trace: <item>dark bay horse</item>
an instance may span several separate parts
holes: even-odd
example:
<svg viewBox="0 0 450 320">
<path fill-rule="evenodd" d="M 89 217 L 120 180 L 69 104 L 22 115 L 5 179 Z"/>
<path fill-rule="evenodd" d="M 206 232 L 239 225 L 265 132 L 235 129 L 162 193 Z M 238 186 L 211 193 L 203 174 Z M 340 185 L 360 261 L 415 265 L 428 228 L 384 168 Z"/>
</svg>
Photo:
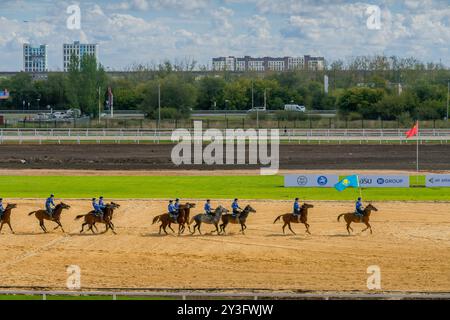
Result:
<svg viewBox="0 0 450 320">
<path fill-rule="evenodd" d="M 154 226 L 158 221 L 162 223 L 161 224 L 159 230 L 159 235 L 163 230 L 167 236 L 168 235 L 167 226 L 174 234 L 175 232 L 171 226 L 173 224 L 179 224 L 179 230 L 178 234 L 180 235 L 184 233 L 185 229 L 185 225 L 189 222 L 190 212 L 191 209 L 196 207 L 196 204 L 192 203 L 187 203 L 183 205 L 180 205 L 179 210 L 179 214 L 176 222 L 172 217 L 171 217 L 169 213 L 162 214 L 154 218 L 152 223 Z M 190 231 L 189 224 L 188 226 Z"/>
<path fill-rule="evenodd" d="M 0 233 L 2 229 L 4 224 L 7 224 L 13 234 L 15 233 L 12 228 L 10 223 L 10 219 L 12 211 L 12 209 L 18 208 L 16 204 L 8 204 L 5 209 L 2 216 L 1 220 L 0 231 Z"/>
<path fill-rule="evenodd" d="M 84 217 L 84 222 L 81 229 L 80 233 L 83 233 L 85 226 L 89 226 L 87 231 L 91 231 L 95 234 L 93 227 L 98 231 L 96 224 L 97 223 L 105 224 L 106 227 L 105 234 L 110 228 L 115 235 L 114 225 L 112 221 L 114 210 L 119 208 L 121 206 L 113 202 L 106 205 L 104 210 L 103 219 L 95 214 L 95 211 L 92 211 L 87 214 L 83 215 L 78 215 L 74 220 L 78 220 Z"/>
<path fill-rule="evenodd" d="M 232 214 L 227 214 L 222 216 L 222 220 L 223 224 L 220 225 L 220 229 L 221 233 L 226 233 L 226 228 L 228 224 L 240 224 L 241 226 L 241 230 L 242 234 L 246 234 L 245 233 L 246 228 L 247 230 L 246 221 L 250 213 L 256 213 L 256 210 L 254 209 L 249 205 L 238 215 L 240 216 L 235 217 L 234 218 Z"/>
<path fill-rule="evenodd" d="M 223 214 L 225 214 L 229 212 L 229 210 L 221 206 L 219 206 L 215 211 L 213 215 L 212 216 L 204 214 L 199 214 L 193 217 L 190 222 L 189 224 L 192 224 L 195 220 L 196 224 L 194 226 L 193 232 L 191 232 L 192 236 L 194 233 L 195 235 L 196 229 L 198 229 L 199 233 L 202 234 L 200 228 L 202 224 L 203 223 L 215 225 L 216 229 L 215 233 L 216 231 L 220 236 L 219 226 L 219 222 Z"/>
<path fill-rule="evenodd" d="M 286 226 L 288 226 L 290 231 L 295 235 L 297 234 L 292 230 L 291 225 L 291 223 L 301 223 L 305 225 L 306 229 L 306 233 L 311 234 L 309 230 L 310 226 L 307 221 L 308 219 L 308 209 L 314 208 L 314 206 L 306 203 L 301 207 L 300 211 L 300 215 L 299 217 L 295 217 L 292 213 L 288 213 L 280 216 L 275 219 L 274 224 L 276 223 L 282 218 L 284 222 L 283 228 L 283 232 L 285 235 L 285 230 Z"/>
<path fill-rule="evenodd" d="M 40 226 L 45 233 L 49 233 L 48 232 L 44 224 L 44 220 L 47 220 L 55 222 L 58 226 L 53 229 L 55 230 L 61 228 L 64 234 L 65 232 L 62 225 L 60 221 L 61 215 L 64 209 L 70 209 L 70 206 L 66 204 L 61 202 L 60 204 L 56 205 L 56 206 L 53 211 L 52 217 L 49 216 L 46 210 L 42 210 L 34 211 L 28 214 L 30 216 L 34 214 L 39 221 Z"/>
<path fill-rule="evenodd" d="M 347 224 L 347 230 L 349 234 L 349 235 L 354 231 L 351 227 L 352 222 L 353 223 L 363 223 L 367 226 L 366 227 L 362 232 L 364 232 L 370 229 L 371 234 L 373 234 L 372 228 L 369 222 L 371 213 L 373 211 L 377 212 L 379 210 L 376 208 L 371 204 L 369 204 L 364 210 L 364 212 L 363 217 L 358 217 L 354 212 L 352 213 L 348 213 L 342 214 L 338 216 L 338 223 L 340 220 L 340 218 L 344 216 L 344 218 Z"/>
</svg>

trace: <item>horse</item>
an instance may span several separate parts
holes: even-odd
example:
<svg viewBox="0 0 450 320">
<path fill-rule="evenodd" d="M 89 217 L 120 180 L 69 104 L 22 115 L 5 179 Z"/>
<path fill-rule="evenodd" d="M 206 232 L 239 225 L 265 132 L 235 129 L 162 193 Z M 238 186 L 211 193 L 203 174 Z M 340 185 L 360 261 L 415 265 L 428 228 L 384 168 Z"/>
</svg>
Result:
<svg viewBox="0 0 450 320">
<path fill-rule="evenodd" d="M 106 225 L 105 234 L 110 228 L 114 234 L 118 234 L 114 231 L 115 227 L 112 221 L 114 210 L 120 207 L 120 205 L 113 202 L 106 205 L 104 210 L 103 219 L 95 214 L 95 211 L 92 211 L 87 214 L 83 215 L 78 215 L 74 220 L 78 220 L 84 217 L 84 222 L 81 229 L 80 233 L 83 233 L 85 226 L 89 226 L 88 230 L 95 234 L 93 228 L 95 228 L 97 232 L 98 230 L 95 224 L 98 223 L 102 223 Z"/>
<path fill-rule="evenodd" d="M 17 205 L 15 204 L 8 204 L 4 210 L 2 217 L 0 220 L 1 223 L 0 228 L 0 233 L 2 229 L 4 224 L 7 224 L 9 227 L 13 235 L 15 233 L 12 228 L 10 222 L 10 217 L 13 209 L 17 208 Z"/>
<path fill-rule="evenodd" d="M 291 223 L 301 223 L 305 225 L 306 229 L 306 233 L 311 234 L 309 230 L 310 226 L 307 221 L 308 219 L 308 209 L 314 208 L 314 206 L 306 203 L 301 207 L 300 211 L 300 215 L 299 217 L 295 217 L 292 213 L 288 213 L 280 216 L 275 219 L 274 224 L 276 223 L 282 218 L 284 222 L 283 228 L 283 232 L 285 235 L 285 230 L 286 226 L 288 226 L 290 231 L 295 235 L 297 234 L 292 230 L 291 225 Z"/>
<path fill-rule="evenodd" d="M 179 224 L 179 230 L 178 234 L 181 235 L 185 230 L 185 224 L 188 223 L 190 214 L 190 209 L 195 207 L 196 205 L 192 203 L 187 203 L 184 205 L 180 205 L 179 210 L 179 214 L 176 221 L 171 217 L 169 213 L 166 213 L 158 216 L 153 219 L 152 225 L 156 224 L 159 220 L 161 223 L 159 231 L 159 235 L 163 230 L 168 236 L 167 227 L 174 233 L 176 233 L 171 226 L 172 223 Z M 190 231 L 190 227 L 188 224 L 189 229 Z"/>
<path fill-rule="evenodd" d="M 254 209 L 249 205 L 236 217 L 232 217 L 234 216 L 230 214 L 227 214 L 222 216 L 222 220 L 223 224 L 220 225 L 221 234 L 222 233 L 226 234 L 225 230 L 228 224 L 240 224 L 241 226 L 241 230 L 242 234 L 246 234 L 245 233 L 246 228 L 247 230 L 246 221 L 250 213 L 256 213 L 256 210 Z"/>
<path fill-rule="evenodd" d="M 56 205 L 53 211 L 52 217 L 50 217 L 46 210 L 42 210 L 34 211 L 28 214 L 28 216 L 30 216 L 34 214 L 39 221 L 40 226 L 45 233 L 49 233 L 48 232 L 44 224 L 44 220 L 47 220 L 55 222 L 58 226 L 53 229 L 55 230 L 61 228 L 64 234 L 65 232 L 62 225 L 60 221 L 61 215 L 64 209 L 70 209 L 70 206 L 62 202 L 60 204 Z"/>
<path fill-rule="evenodd" d="M 197 228 L 199 232 L 201 234 L 202 234 L 200 228 L 202 223 L 211 224 L 213 224 L 216 228 L 216 232 L 220 235 L 219 227 L 218 225 L 221 218 L 223 214 L 225 214 L 229 212 L 229 210 L 221 206 L 219 206 L 215 211 L 213 216 L 211 216 L 204 214 L 199 214 L 192 218 L 189 224 L 191 224 L 195 221 L 196 223 L 194 227 L 193 232 L 191 232 L 192 235 L 195 234 Z"/>
<path fill-rule="evenodd" d="M 370 229 L 371 234 L 373 234 L 372 228 L 369 222 L 371 213 L 373 211 L 377 212 L 379 210 L 376 208 L 371 204 L 370 204 L 364 209 L 363 213 L 363 217 L 358 217 L 354 212 L 352 213 L 345 213 L 338 216 L 338 223 L 343 215 L 347 224 L 347 230 L 350 236 L 351 233 L 350 230 L 353 232 L 354 231 L 351 227 L 351 223 L 363 223 L 367 226 L 366 227 L 362 232 L 364 232 Z"/>
</svg>

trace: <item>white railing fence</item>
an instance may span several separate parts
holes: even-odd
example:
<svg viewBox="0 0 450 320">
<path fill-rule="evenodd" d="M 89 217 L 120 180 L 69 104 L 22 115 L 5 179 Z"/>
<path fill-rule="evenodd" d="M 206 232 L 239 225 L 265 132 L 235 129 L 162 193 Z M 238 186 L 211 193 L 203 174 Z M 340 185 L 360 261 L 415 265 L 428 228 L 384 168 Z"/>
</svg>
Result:
<svg viewBox="0 0 450 320">
<path fill-rule="evenodd" d="M 171 141 L 173 130 L 130 129 L 0 129 L 0 143 L 13 142 L 13 143 L 36 142 L 40 143 L 47 142 L 75 142 L 79 143 L 88 141 L 97 143 L 108 142 L 133 142 L 135 143 Z M 343 142 L 351 141 L 355 142 L 374 141 L 386 142 L 395 141 L 402 143 L 407 141 L 405 135 L 405 130 L 397 129 L 292 129 L 288 130 L 280 130 L 280 139 L 284 141 L 295 142 L 311 142 L 315 141 L 322 142 L 326 141 Z M 424 142 L 432 141 L 446 143 L 450 140 L 450 129 L 423 129 L 420 133 L 420 139 Z M 225 137 L 226 130 L 222 131 Z"/>
</svg>

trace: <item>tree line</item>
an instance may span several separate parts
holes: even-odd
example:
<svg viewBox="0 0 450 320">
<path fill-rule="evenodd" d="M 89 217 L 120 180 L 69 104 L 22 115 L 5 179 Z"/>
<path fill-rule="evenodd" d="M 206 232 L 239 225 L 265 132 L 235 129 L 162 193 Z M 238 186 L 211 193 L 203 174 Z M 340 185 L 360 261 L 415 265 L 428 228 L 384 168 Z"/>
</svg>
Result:
<svg viewBox="0 0 450 320">
<path fill-rule="evenodd" d="M 2 109 L 19 109 L 26 108 L 37 109 L 37 103 L 42 108 L 49 106 L 55 109 L 79 108 L 83 113 L 97 116 L 99 102 L 103 106 L 107 97 L 107 88 L 111 87 L 114 94 L 114 107 L 118 110 L 142 110 L 154 119 L 158 117 L 158 105 L 161 101 L 161 118 L 174 119 L 188 118 L 194 110 L 245 110 L 266 105 L 269 110 L 283 110 L 285 104 L 297 104 L 306 106 L 307 110 L 338 110 L 340 117 L 347 119 L 420 120 L 442 119 L 446 116 L 447 94 L 447 84 L 450 78 L 450 71 L 441 64 L 423 63 L 414 58 L 405 58 L 378 56 L 353 58 L 346 61 L 340 60 L 327 64 L 324 71 L 302 70 L 287 72 L 246 73 L 195 71 L 195 63 L 185 62 L 182 66 L 168 62 L 152 66 L 135 65 L 119 76 L 109 75 L 93 56 L 85 56 L 79 61 L 73 56 L 68 73 L 49 73 L 47 80 L 33 80 L 30 74 L 20 73 L 10 78 L 0 80 L 0 88 L 8 88 L 12 99 L 2 102 Z M 329 91 L 325 92 L 324 75 L 329 76 Z"/>
</svg>

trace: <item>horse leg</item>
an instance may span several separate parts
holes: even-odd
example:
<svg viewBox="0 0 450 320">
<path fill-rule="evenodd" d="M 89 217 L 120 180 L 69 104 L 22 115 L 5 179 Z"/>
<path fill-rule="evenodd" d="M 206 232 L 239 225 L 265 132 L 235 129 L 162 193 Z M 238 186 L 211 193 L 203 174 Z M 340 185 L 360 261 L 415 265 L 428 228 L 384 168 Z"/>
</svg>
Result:
<svg viewBox="0 0 450 320">
<path fill-rule="evenodd" d="M 241 232 L 244 236 L 245 232 L 245 231 L 247 228 L 245 224 L 241 223 Z"/>
<path fill-rule="evenodd" d="M 310 225 L 307 223 L 305 223 L 306 228 L 306 232 L 310 235 L 311 235 L 310 230 L 309 232 Z"/>
<path fill-rule="evenodd" d="M 0 226 L 0 234 L 3 227 L 4 223 L 2 222 Z"/>
<path fill-rule="evenodd" d="M 171 227 L 171 224 L 168 225 L 169 229 L 173 232 L 171 233 L 175 233 L 174 229 Z"/>
<path fill-rule="evenodd" d="M 15 234 L 14 230 L 13 230 L 11 225 L 9 221 L 8 223 L 7 223 L 12 233 Z M 0 230 L 1 232 L 1 228 Z"/>
<path fill-rule="evenodd" d="M 368 227 L 362 231 L 364 232 L 370 229 L 371 234 L 373 234 L 372 228 L 369 222 L 365 222 L 365 225 Z"/>
<path fill-rule="evenodd" d="M 81 228 L 80 234 L 84 232 L 84 229 L 87 224 L 88 223 L 83 223 L 82 226 L 82 230 Z"/>
<path fill-rule="evenodd" d="M 47 233 L 47 231 L 45 227 L 44 222 L 45 221 L 41 220 L 39 222 L 41 229 L 45 232 L 43 233 Z"/>
<path fill-rule="evenodd" d="M 60 221 L 58 219 L 57 223 L 58 225 L 61 229 L 64 234 L 65 232 L 65 231 Z"/>
<path fill-rule="evenodd" d="M 285 229 L 288 224 L 288 223 L 285 222 L 285 223 L 282 229 L 283 229 L 283 234 L 287 234 L 285 232 Z"/>
<path fill-rule="evenodd" d="M 347 224 L 347 230 L 349 235 L 351 235 L 351 234 L 350 230 L 354 230 L 350 227 L 351 223 L 351 222 Z"/>
<path fill-rule="evenodd" d="M 289 229 L 295 236 L 297 234 L 292 230 L 291 225 L 292 224 L 288 223 Z"/>
</svg>

